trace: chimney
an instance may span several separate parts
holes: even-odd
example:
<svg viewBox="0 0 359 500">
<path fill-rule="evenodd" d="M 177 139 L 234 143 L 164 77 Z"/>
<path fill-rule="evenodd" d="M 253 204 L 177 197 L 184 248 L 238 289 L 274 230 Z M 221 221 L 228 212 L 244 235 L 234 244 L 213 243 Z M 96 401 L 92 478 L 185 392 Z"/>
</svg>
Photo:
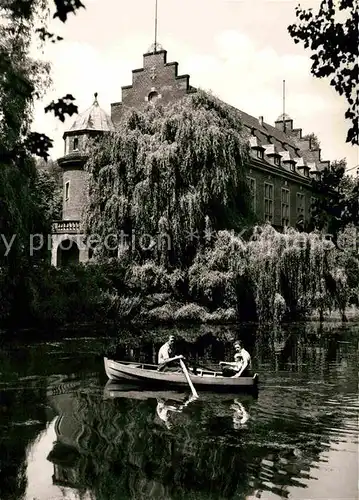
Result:
<svg viewBox="0 0 359 500">
<path fill-rule="evenodd" d="M 260 127 L 261 126 L 263 126 L 264 120 L 263 116 L 260 116 L 258 120 L 259 120 Z"/>
</svg>

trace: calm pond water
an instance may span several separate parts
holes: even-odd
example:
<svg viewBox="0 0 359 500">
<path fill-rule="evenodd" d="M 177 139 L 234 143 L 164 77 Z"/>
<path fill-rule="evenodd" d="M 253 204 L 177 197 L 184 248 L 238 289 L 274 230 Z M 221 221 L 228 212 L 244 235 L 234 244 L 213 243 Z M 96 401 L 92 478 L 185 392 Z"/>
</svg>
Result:
<svg viewBox="0 0 359 500">
<path fill-rule="evenodd" d="M 260 382 L 258 397 L 243 394 L 236 397 L 200 393 L 200 399 L 181 406 L 190 393 L 154 392 L 146 394 L 135 387 L 109 386 L 104 373 L 102 355 L 109 354 L 151 362 L 162 340 L 169 332 L 143 332 L 145 341 L 133 336 L 124 344 L 105 338 L 77 338 L 54 341 L 3 343 L 0 349 L 0 500 L 51 500 L 60 499 L 105 500 L 178 499 L 195 500 L 234 499 L 238 500 L 317 499 L 356 499 L 358 483 L 358 355 L 359 324 L 327 324 L 320 327 L 316 324 L 294 325 L 273 333 L 248 328 L 241 331 L 246 346 L 253 356 L 254 367 L 259 374 Z M 238 333 L 227 328 L 202 335 L 193 343 L 182 342 L 179 347 L 189 359 L 198 358 L 208 366 L 232 355 L 229 339 Z M 188 340 L 202 332 L 194 331 L 174 332 Z"/>
</svg>

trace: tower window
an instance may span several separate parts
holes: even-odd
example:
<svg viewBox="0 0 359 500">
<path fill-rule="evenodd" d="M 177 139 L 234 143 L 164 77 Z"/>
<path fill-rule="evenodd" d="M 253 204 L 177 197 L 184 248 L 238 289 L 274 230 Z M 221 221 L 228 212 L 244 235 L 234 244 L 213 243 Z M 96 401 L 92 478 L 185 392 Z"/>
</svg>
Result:
<svg viewBox="0 0 359 500">
<path fill-rule="evenodd" d="M 64 198 L 65 196 L 65 201 L 68 201 L 69 199 L 70 182 L 68 180 L 65 184 L 65 191 Z"/>
<path fill-rule="evenodd" d="M 73 150 L 77 151 L 78 149 L 79 142 L 77 137 L 75 137 L 73 141 Z"/>
</svg>

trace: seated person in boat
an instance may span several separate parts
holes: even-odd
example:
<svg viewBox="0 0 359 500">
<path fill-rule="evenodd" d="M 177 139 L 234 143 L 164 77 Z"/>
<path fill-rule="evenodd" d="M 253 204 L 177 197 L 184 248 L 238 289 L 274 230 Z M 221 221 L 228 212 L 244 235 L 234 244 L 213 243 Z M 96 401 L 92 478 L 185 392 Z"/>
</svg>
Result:
<svg viewBox="0 0 359 500">
<path fill-rule="evenodd" d="M 236 341 L 234 344 L 235 354 L 234 358 L 234 362 L 226 362 L 222 361 L 219 363 L 222 367 L 222 374 L 225 376 L 232 376 L 233 378 L 240 377 L 243 373 L 243 376 L 250 376 L 251 361 L 251 357 L 249 353 L 242 346 L 241 341 Z"/>
<path fill-rule="evenodd" d="M 173 356 L 174 352 L 174 346 L 175 338 L 171 334 L 167 342 L 161 346 L 158 355 L 158 366 L 159 364 L 158 371 L 167 371 L 169 363 L 174 361 L 178 361 L 185 358 L 182 356 Z M 171 369 L 177 371 L 178 367 L 175 367 L 172 363 Z"/>
</svg>

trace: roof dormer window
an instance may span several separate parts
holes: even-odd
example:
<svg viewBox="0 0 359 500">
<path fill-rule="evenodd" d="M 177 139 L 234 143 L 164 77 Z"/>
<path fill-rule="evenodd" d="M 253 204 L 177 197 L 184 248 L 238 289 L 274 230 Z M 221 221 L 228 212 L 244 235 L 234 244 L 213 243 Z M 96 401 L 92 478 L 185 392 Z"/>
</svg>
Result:
<svg viewBox="0 0 359 500">
<path fill-rule="evenodd" d="M 257 156 L 259 159 L 263 159 L 264 157 L 264 153 L 262 149 L 257 149 Z"/>
<path fill-rule="evenodd" d="M 292 162 L 290 162 L 290 171 L 295 172 L 295 164 Z"/>
<path fill-rule="evenodd" d="M 278 156 L 274 156 L 274 161 L 275 165 L 280 166 L 281 160 L 280 162 L 280 157 Z"/>
</svg>

